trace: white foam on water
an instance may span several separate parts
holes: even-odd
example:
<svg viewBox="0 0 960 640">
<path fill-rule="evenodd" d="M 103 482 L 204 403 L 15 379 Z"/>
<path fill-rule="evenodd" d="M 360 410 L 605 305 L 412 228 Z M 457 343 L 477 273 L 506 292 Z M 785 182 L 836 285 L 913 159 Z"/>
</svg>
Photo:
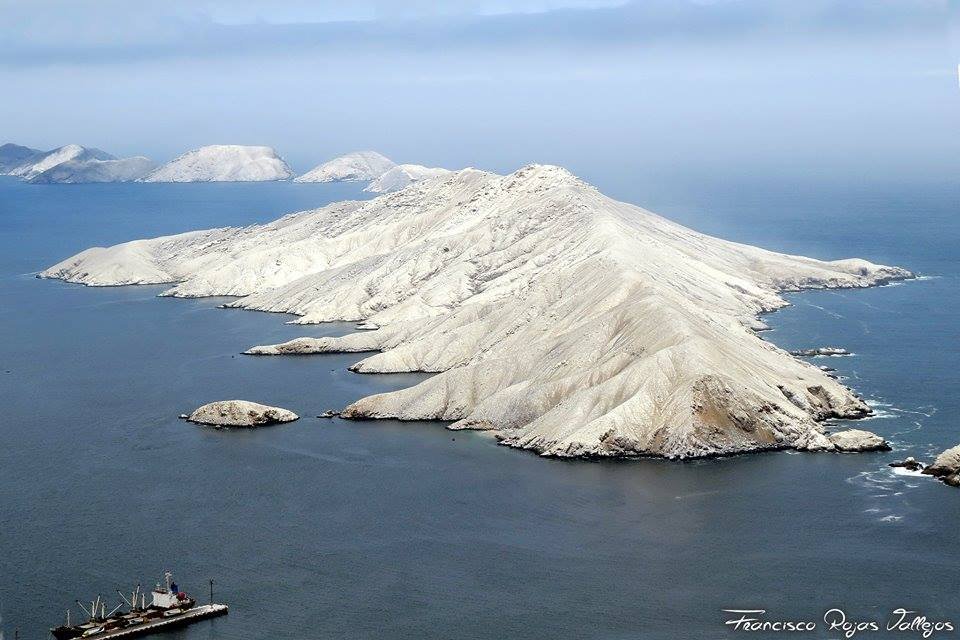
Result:
<svg viewBox="0 0 960 640">
<path fill-rule="evenodd" d="M 920 471 L 915 471 L 908 469 L 904 467 L 891 467 L 892 473 L 899 476 L 924 476 Z"/>
<path fill-rule="evenodd" d="M 922 411 L 914 410 L 910 410 L 898 408 L 890 404 L 890 410 L 901 413 L 919 415 L 928 418 L 932 417 L 936 413 L 937 409 L 936 407 L 927 408 L 928 413 Z"/>
<path fill-rule="evenodd" d="M 922 426 L 921 422 L 917 421 L 912 421 L 911 423 L 912 427 L 901 430 L 890 435 L 893 436 L 899 436 L 915 432 L 921 430 Z"/>
</svg>

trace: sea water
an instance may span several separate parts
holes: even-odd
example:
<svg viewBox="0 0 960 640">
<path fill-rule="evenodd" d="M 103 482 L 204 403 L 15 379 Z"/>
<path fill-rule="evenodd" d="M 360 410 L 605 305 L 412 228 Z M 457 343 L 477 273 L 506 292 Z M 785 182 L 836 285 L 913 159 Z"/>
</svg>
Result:
<svg viewBox="0 0 960 640">
<path fill-rule="evenodd" d="M 0 624 L 4 637 L 43 638 L 74 602 L 154 583 L 164 569 L 203 602 L 213 577 L 216 600 L 230 604 L 230 615 L 164 635 L 207 639 L 404 638 L 707 638 L 732 636 L 724 609 L 766 609 L 769 619 L 818 621 L 813 637 L 840 637 L 827 631 L 823 613 L 838 607 L 851 619 L 886 621 L 898 606 L 919 611 L 930 619 L 960 619 L 960 599 L 955 582 L 960 492 L 928 478 L 896 474 L 886 463 L 910 454 L 923 459 L 960 442 L 958 190 L 952 186 L 790 188 L 752 185 L 659 189 L 652 199 L 623 187 L 616 194 L 705 232 L 778 250 L 828 259 L 856 256 L 915 270 L 922 280 L 868 290 L 790 294 L 792 306 L 766 318 L 774 330 L 762 336 L 786 348 L 841 345 L 856 355 L 824 360 L 877 409 L 877 417 L 859 424 L 891 440 L 894 452 L 851 455 L 779 452 L 683 463 L 655 460 L 596 462 L 551 460 L 498 446 L 485 434 L 446 431 L 441 423 L 352 422 L 314 418 L 366 395 L 416 384 L 422 375 L 358 375 L 346 371 L 357 355 L 257 358 L 238 355 L 251 345 L 352 331 L 351 325 L 291 326 L 289 316 L 217 308 L 224 299 L 182 300 L 156 297 L 163 287 L 90 288 L 34 278 L 34 273 L 84 248 L 199 228 L 256 223 L 335 200 L 364 197 L 357 185 L 241 184 L 28 185 L 4 178 L 0 182 Z M 232 397 L 284 406 L 303 416 L 297 423 L 252 431 L 216 431 L 176 419 L 204 402 Z"/>
</svg>

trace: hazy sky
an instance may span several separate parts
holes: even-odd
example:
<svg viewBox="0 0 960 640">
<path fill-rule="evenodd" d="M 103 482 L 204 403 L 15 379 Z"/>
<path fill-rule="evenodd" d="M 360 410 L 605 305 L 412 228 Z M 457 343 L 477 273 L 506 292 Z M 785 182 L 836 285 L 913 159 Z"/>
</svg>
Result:
<svg viewBox="0 0 960 640">
<path fill-rule="evenodd" d="M 506 172 L 531 161 L 563 164 L 591 179 L 604 173 L 661 177 L 769 174 L 869 180 L 956 176 L 960 136 L 957 32 L 946 0 L 656 0 L 641 3 L 612 0 L 463 0 L 448 2 L 329 1 L 249 2 L 167 0 L 163 2 L 0 0 L 0 139 L 46 149 L 73 141 L 119 154 L 146 154 L 162 162 L 192 147 L 214 143 L 269 144 L 301 170 L 341 152 L 372 147 L 398 160 L 455 168 L 470 165 Z"/>
</svg>

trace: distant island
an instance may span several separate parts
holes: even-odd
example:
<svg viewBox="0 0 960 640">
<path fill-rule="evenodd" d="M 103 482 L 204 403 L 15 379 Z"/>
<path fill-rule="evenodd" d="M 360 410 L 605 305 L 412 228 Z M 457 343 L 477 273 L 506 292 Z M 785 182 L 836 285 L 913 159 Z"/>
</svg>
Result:
<svg viewBox="0 0 960 640">
<path fill-rule="evenodd" d="M 398 164 L 376 151 L 357 151 L 333 158 L 294 178 L 294 172 L 276 150 L 268 146 L 228 145 L 208 145 L 187 152 L 161 166 L 145 156 L 119 158 L 98 149 L 71 144 L 48 151 L 43 151 L 11 143 L 0 145 L 0 175 L 15 176 L 31 184 L 65 184 L 111 182 L 262 182 L 291 180 L 298 183 L 369 182 L 364 191 L 381 193 L 399 190 L 415 182 L 447 173 L 447 169 L 428 167 L 416 164 Z"/>
<path fill-rule="evenodd" d="M 68 184 L 110 182 L 129 182 L 134 181 L 145 175 L 154 169 L 157 165 L 151 160 L 143 156 L 129 157 L 131 158 L 100 160 L 102 159 L 70 160 L 56 165 L 29 180 L 29 182 L 37 184 Z"/>
<path fill-rule="evenodd" d="M 362 151 L 349 153 L 326 162 L 296 178 L 294 182 L 346 182 L 365 181 L 369 183 L 363 191 L 375 193 L 383 193 L 400 190 L 414 183 L 448 173 L 447 169 L 426 167 L 418 164 L 396 164 L 388 158 L 374 151 Z"/>
<path fill-rule="evenodd" d="M 272 147 L 262 146 L 222 145 L 209 145 L 188 152 L 161 166 L 141 178 L 140 182 L 241 182 L 285 180 L 294 176 L 293 172 L 287 164 Z"/>
<path fill-rule="evenodd" d="M 613 200 L 560 167 L 531 165 L 505 176 L 469 169 L 435 176 L 369 201 L 340 202 L 254 227 L 215 229 L 89 249 L 42 272 L 40 276 L 95 286 L 170 283 L 167 296 L 243 296 L 227 306 L 296 314 L 302 324 L 336 321 L 362 322 L 365 330 L 341 337 L 301 338 L 283 344 L 251 347 L 247 353 L 260 355 L 371 351 L 350 368 L 359 373 L 426 371 L 437 374 L 413 387 L 360 399 L 339 412 L 342 417 L 451 421 L 450 428 L 488 430 L 503 444 L 555 457 L 615 457 L 644 455 L 689 458 L 788 448 L 809 451 L 858 451 L 887 446 L 881 438 L 861 430 L 827 434 L 825 419 L 866 417 L 872 411 L 859 396 L 819 368 L 757 337 L 758 315 L 786 306 L 781 292 L 815 288 L 864 288 L 913 277 L 909 271 L 856 259 L 827 261 L 781 254 L 704 235 L 634 205 Z"/>
<path fill-rule="evenodd" d="M 293 181 L 298 182 L 339 182 L 372 181 L 384 173 L 394 168 L 396 164 L 384 155 L 374 151 L 358 151 L 339 156 L 322 164 L 299 176 Z"/>
<path fill-rule="evenodd" d="M 0 146 L 0 175 L 16 176 L 27 182 L 38 184 L 63 183 L 120 182 L 136 180 L 155 168 L 155 164 L 148 158 L 141 156 L 119 159 L 104 151 L 75 144 L 70 144 L 48 151 L 43 151 L 8 143 Z"/>
</svg>

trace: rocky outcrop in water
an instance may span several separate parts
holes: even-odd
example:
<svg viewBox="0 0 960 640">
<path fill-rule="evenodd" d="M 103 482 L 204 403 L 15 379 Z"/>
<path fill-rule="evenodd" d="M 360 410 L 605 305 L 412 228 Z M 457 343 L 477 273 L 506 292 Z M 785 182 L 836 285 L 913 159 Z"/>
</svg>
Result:
<svg viewBox="0 0 960 640">
<path fill-rule="evenodd" d="M 852 355 L 849 351 L 843 348 L 835 347 L 818 347 L 820 348 L 815 348 L 790 351 L 791 355 L 799 357 L 828 357 L 845 356 Z"/>
<path fill-rule="evenodd" d="M 321 353 L 326 351 L 325 347 L 329 342 L 327 338 L 319 338 L 303 337 L 291 340 L 284 343 L 269 345 L 255 346 L 243 352 L 246 355 L 301 355 Z"/>
<path fill-rule="evenodd" d="M 219 427 L 257 427 L 295 421 L 300 417 L 296 414 L 285 409 L 242 400 L 227 400 L 214 402 L 201 406 L 185 418 L 194 423 Z"/>
<path fill-rule="evenodd" d="M 864 430 L 854 429 L 837 432 L 829 435 L 828 440 L 833 444 L 837 451 L 843 452 L 889 451 L 890 445 L 881 437 L 873 433 Z"/>
<path fill-rule="evenodd" d="M 911 456 L 901 461 L 899 460 L 889 463 L 889 466 L 895 468 L 903 468 L 909 471 L 921 471 L 924 467 L 924 465 Z"/>
<path fill-rule="evenodd" d="M 933 463 L 923 469 L 922 473 L 936 477 L 948 485 L 956 487 L 960 487 L 960 444 L 939 454 Z"/>
</svg>

